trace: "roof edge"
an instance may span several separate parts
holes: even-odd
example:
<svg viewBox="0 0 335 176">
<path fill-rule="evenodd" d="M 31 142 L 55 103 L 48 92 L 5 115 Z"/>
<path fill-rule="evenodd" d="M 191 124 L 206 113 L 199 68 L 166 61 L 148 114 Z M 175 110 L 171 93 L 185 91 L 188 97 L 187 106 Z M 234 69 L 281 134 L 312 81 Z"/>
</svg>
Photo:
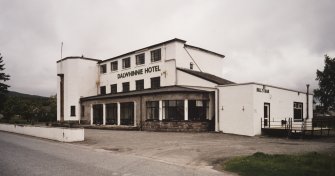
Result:
<svg viewBox="0 0 335 176">
<path fill-rule="evenodd" d="M 300 91 L 292 89 L 285 88 L 283 87 L 275 86 L 267 84 L 264 84 L 256 82 L 248 82 L 244 83 L 230 84 L 223 85 L 219 85 L 216 87 L 229 87 L 233 86 L 246 85 L 254 84 L 257 85 L 270 87 L 284 90 L 295 92 L 306 94 L 308 93 L 306 92 Z M 309 93 L 309 95 L 314 95 L 313 93 Z"/>
<path fill-rule="evenodd" d="M 187 69 L 178 67 L 176 69 L 188 74 L 192 75 L 205 80 L 216 84 L 219 85 L 220 85 L 220 83 L 216 81 L 207 79 L 198 75 L 197 75 L 193 73 L 190 72 L 194 71 L 196 70 L 190 70 L 188 73 Z M 202 72 L 204 73 L 212 75 L 217 77 L 219 76 L 214 75 L 206 72 Z M 234 83 L 234 82 L 224 79 L 224 80 L 231 82 L 232 82 L 233 85 Z M 219 78 L 223 79 L 224 78 L 219 77 Z"/>
<path fill-rule="evenodd" d="M 142 50 L 144 50 L 154 48 L 160 45 L 162 45 L 173 42 L 180 42 L 185 44 L 186 42 L 187 41 L 178 38 L 174 38 L 174 39 L 169 40 L 159 43 L 152 45 L 139 49 L 123 54 L 117 56 L 104 60 L 99 61 L 99 63 L 101 63 L 109 61 L 123 57 L 133 54 L 134 54 Z"/>
<path fill-rule="evenodd" d="M 57 63 L 70 59 L 80 59 L 92 61 L 100 62 L 102 60 L 97 59 L 84 57 L 80 56 L 68 56 L 70 57 L 66 57 L 55 62 Z"/>
<path fill-rule="evenodd" d="M 218 56 L 222 58 L 225 58 L 225 55 L 221 54 L 208 50 L 198 47 L 192 45 L 184 44 L 184 47 L 192 48 L 198 50 L 212 54 Z"/>
</svg>

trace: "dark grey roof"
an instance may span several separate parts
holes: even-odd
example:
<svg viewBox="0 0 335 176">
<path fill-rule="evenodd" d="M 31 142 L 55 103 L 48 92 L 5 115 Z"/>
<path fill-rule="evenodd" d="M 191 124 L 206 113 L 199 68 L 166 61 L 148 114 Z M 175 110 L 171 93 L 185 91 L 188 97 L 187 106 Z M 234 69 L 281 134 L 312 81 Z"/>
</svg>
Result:
<svg viewBox="0 0 335 176">
<path fill-rule="evenodd" d="M 181 93 L 190 92 L 188 93 L 195 92 L 202 92 L 200 93 L 209 92 L 207 91 L 201 90 L 183 87 L 181 86 L 165 86 L 167 87 L 163 87 L 156 89 L 147 89 L 136 91 L 125 92 L 121 92 L 114 94 L 97 95 L 97 96 L 84 97 L 80 99 L 81 102 L 85 101 L 102 99 L 117 98 L 122 97 L 126 97 L 142 95 L 154 94 L 167 93 Z"/>
<path fill-rule="evenodd" d="M 220 85 L 231 84 L 235 84 L 234 82 L 227 80 L 211 74 L 203 72 L 192 70 L 183 68 L 179 68 L 179 67 L 176 69 L 192 75 L 206 80 L 217 84 Z"/>
<path fill-rule="evenodd" d="M 102 60 L 97 59 L 89 58 L 81 56 L 68 56 L 70 57 L 66 57 L 62 59 L 57 61 L 57 63 L 58 63 L 65 60 L 72 59 L 81 59 L 93 61 L 99 62 Z"/>
</svg>

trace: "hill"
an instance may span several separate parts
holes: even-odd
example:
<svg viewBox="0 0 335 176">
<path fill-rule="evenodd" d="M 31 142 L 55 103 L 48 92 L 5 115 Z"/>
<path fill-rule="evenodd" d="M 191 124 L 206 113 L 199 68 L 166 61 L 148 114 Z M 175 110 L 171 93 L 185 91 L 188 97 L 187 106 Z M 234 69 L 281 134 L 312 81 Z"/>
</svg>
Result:
<svg viewBox="0 0 335 176">
<path fill-rule="evenodd" d="M 36 95 L 32 95 L 18 92 L 13 91 L 9 91 L 7 95 L 9 96 L 7 97 L 18 97 L 32 99 L 48 99 L 48 97 L 45 97 Z"/>
</svg>

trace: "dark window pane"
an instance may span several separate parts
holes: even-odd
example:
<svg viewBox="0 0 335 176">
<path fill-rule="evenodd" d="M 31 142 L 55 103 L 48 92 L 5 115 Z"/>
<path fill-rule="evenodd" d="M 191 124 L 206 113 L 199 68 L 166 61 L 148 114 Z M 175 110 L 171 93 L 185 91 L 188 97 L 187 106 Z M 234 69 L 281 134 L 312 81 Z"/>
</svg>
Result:
<svg viewBox="0 0 335 176">
<path fill-rule="evenodd" d="M 159 49 L 151 51 L 151 62 L 155 62 L 161 60 L 161 49 Z"/>
<path fill-rule="evenodd" d="M 143 90 L 144 88 L 144 80 L 143 79 L 141 80 L 136 80 L 136 90 Z"/>
<path fill-rule="evenodd" d="M 106 86 L 101 86 L 100 89 L 100 94 L 102 95 L 106 94 Z"/>
<path fill-rule="evenodd" d="M 146 102 L 146 108 L 147 106 L 146 115 L 146 119 L 154 119 L 158 120 L 159 118 L 159 101 L 150 101 Z"/>
<path fill-rule="evenodd" d="M 117 103 L 112 103 L 110 104 L 106 104 L 106 124 L 109 125 L 117 125 Z"/>
<path fill-rule="evenodd" d="M 294 102 L 293 108 L 294 110 L 294 121 L 302 121 L 303 119 L 303 103 L 298 102 Z"/>
<path fill-rule="evenodd" d="M 144 53 L 142 54 L 136 55 L 136 65 L 146 64 L 145 63 L 145 54 Z"/>
<path fill-rule="evenodd" d="M 123 92 L 128 92 L 129 90 L 129 82 L 124 82 L 126 83 L 122 83 L 123 87 Z"/>
<path fill-rule="evenodd" d="M 111 71 L 115 71 L 118 70 L 118 61 L 113 61 L 115 62 L 111 62 Z"/>
<path fill-rule="evenodd" d="M 120 103 L 120 108 L 121 112 L 120 113 L 121 125 L 134 125 L 134 103 L 132 102 L 128 102 L 126 103 Z"/>
<path fill-rule="evenodd" d="M 76 116 L 76 112 L 75 114 L 76 111 L 75 106 L 71 106 L 70 109 L 71 113 L 70 111 L 70 116 Z"/>
<path fill-rule="evenodd" d="M 103 105 L 101 104 L 95 104 L 97 105 L 93 105 L 93 124 L 102 124 L 103 122 Z"/>
<path fill-rule="evenodd" d="M 117 93 L 117 84 L 113 84 L 109 87 L 111 87 L 111 93 L 113 94 Z"/>
<path fill-rule="evenodd" d="M 172 120 L 180 121 L 184 120 L 184 100 L 167 100 L 163 101 L 163 116 L 165 119 Z"/>
<path fill-rule="evenodd" d="M 122 67 L 123 69 L 128 68 L 130 68 L 130 57 L 128 58 L 126 58 L 122 60 Z"/>
<path fill-rule="evenodd" d="M 100 73 L 106 73 L 106 64 L 102 65 L 100 67 Z"/>
<path fill-rule="evenodd" d="M 160 88 L 160 77 L 153 77 L 155 78 L 151 78 L 151 88 L 155 89 L 156 88 Z"/>
<path fill-rule="evenodd" d="M 196 121 L 201 120 L 199 121 L 208 119 L 207 118 L 208 106 L 208 101 L 198 100 L 189 100 L 188 103 L 188 119 Z"/>
</svg>

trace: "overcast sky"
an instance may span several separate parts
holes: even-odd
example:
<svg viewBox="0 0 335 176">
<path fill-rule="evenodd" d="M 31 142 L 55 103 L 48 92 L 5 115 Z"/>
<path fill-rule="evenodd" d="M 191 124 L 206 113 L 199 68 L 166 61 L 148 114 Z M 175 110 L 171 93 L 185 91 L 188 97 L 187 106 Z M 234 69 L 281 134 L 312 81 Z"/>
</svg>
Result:
<svg viewBox="0 0 335 176">
<path fill-rule="evenodd" d="M 316 69 L 323 69 L 324 59 L 325 54 L 335 58 L 335 1 L 331 0 L 272 0 L 246 0 L 242 1 L 232 0 L 198 0 L 131 0 L 0 0 L 0 52 L 3 56 L 7 73 L 11 75 L 11 80 L 7 83 L 11 86 L 10 90 L 26 93 L 47 96 L 55 94 L 57 81 L 56 70 L 56 61 L 60 59 L 60 47 L 63 40 L 63 57 L 70 56 L 82 56 L 100 59 L 107 59 L 130 51 L 175 38 L 186 40 L 188 44 L 193 45 L 226 55 L 223 68 L 224 78 L 240 83 L 247 82 L 257 82 L 305 91 L 305 86 L 308 82 L 312 88 L 316 88 Z"/>
</svg>

